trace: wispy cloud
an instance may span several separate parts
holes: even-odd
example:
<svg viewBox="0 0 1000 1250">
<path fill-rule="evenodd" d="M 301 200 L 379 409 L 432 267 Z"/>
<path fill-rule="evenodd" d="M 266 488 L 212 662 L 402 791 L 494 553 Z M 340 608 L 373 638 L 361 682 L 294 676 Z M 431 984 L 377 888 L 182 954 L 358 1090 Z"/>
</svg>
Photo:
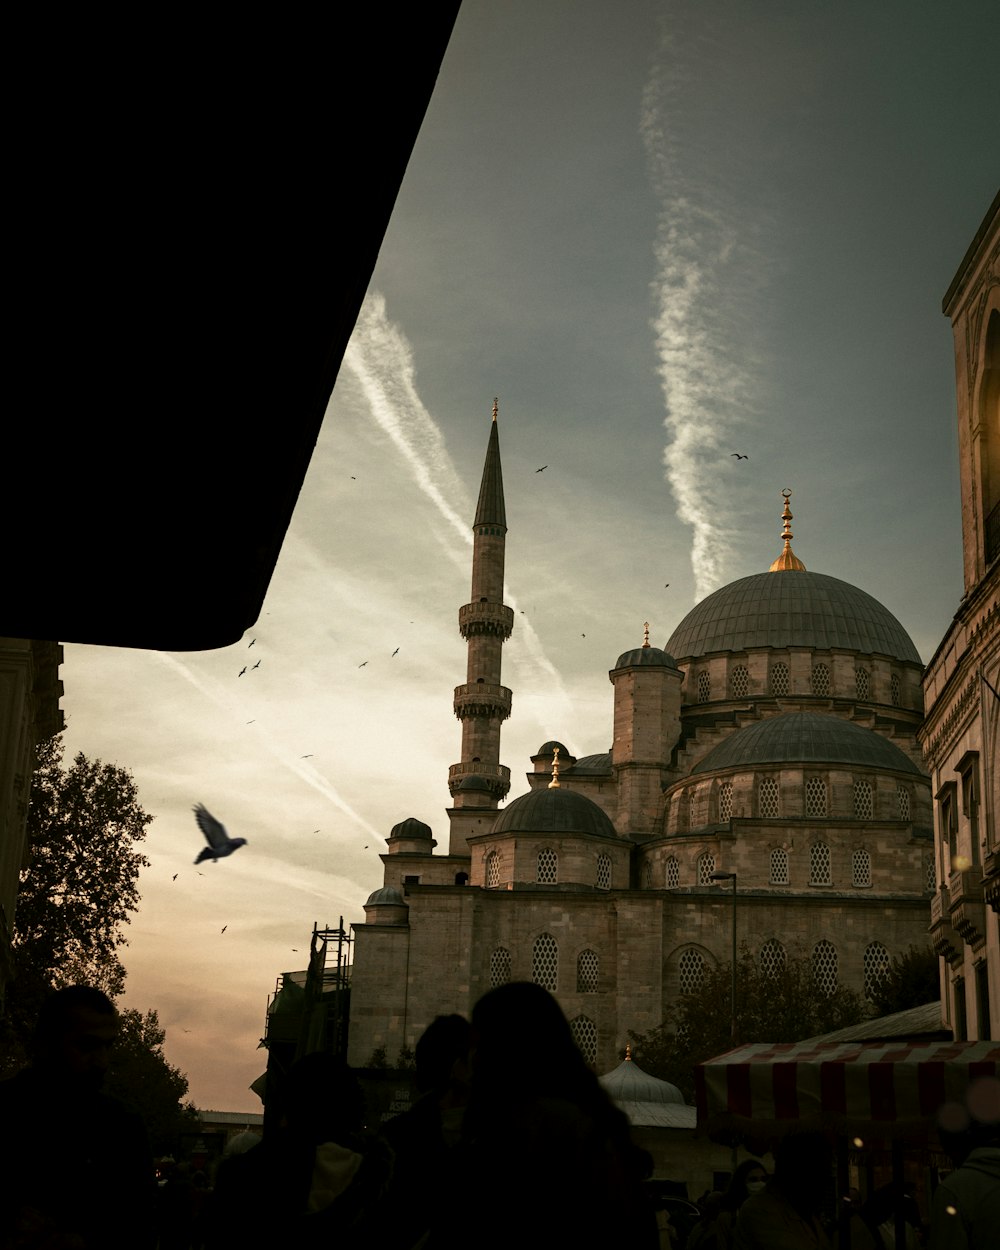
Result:
<svg viewBox="0 0 1000 1250">
<path fill-rule="evenodd" d="M 648 175 L 659 205 L 654 251 L 656 274 L 651 286 L 654 303 L 653 328 L 666 410 L 665 425 L 670 437 L 664 452 L 665 475 L 675 499 L 678 517 L 693 529 L 692 561 L 697 598 L 701 598 L 726 580 L 725 559 L 736 523 L 729 472 L 737 462 L 729 458 L 758 410 L 756 366 L 746 332 L 761 266 L 746 235 L 745 212 L 736 189 L 726 186 L 726 171 L 706 172 L 692 156 L 690 119 L 682 120 L 685 77 L 681 51 L 665 36 L 665 45 L 645 86 L 640 123 Z"/>
</svg>

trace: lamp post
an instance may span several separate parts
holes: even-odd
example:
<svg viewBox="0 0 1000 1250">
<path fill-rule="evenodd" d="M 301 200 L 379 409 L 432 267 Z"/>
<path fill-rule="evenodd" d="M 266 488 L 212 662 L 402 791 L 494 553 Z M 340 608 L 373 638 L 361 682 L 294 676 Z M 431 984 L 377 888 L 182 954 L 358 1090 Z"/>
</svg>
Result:
<svg viewBox="0 0 1000 1250">
<path fill-rule="evenodd" d="M 736 897 L 737 877 L 736 872 L 726 872 L 718 871 L 710 874 L 709 880 L 719 882 L 728 880 L 732 882 L 732 947 L 731 970 L 731 1023 L 730 1046 L 734 1049 L 737 1045 L 737 1022 L 736 999 L 737 973 Z"/>
</svg>

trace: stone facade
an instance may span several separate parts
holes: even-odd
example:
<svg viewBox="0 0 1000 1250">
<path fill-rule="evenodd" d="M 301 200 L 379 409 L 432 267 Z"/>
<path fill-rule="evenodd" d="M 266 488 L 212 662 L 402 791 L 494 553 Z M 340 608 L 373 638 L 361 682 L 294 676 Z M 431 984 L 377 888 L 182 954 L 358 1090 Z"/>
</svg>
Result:
<svg viewBox="0 0 1000 1250">
<path fill-rule="evenodd" d="M 933 779 L 936 889 L 932 904 L 931 936 L 940 958 L 943 1008 L 956 1039 L 1000 1038 L 1000 800 L 1000 410 L 1000 198 L 998 194 L 942 302 L 954 332 L 965 593 L 950 628 L 928 666 L 924 680 L 926 720 L 920 735 Z"/>
<path fill-rule="evenodd" d="M 644 643 L 621 655 L 611 670 L 613 738 L 609 751 L 577 757 L 560 741 L 545 742 L 532 757 L 526 791 L 500 808 L 507 771 L 499 762 L 500 726 L 513 697 L 500 683 L 500 649 L 513 624 L 500 600 L 505 529 L 495 412 L 474 531 L 473 601 L 460 610 L 460 628 L 469 645 L 466 683 L 455 691 L 455 710 L 462 723 L 462 761 L 451 766 L 448 852 L 439 854 L 430 827 L 410 817 L 392 830 L 384 856 L 384 885 L 371 896 L 355 932 L 348 1062 L 362 1067 L 381 1046 L 391 1059 L 415 1042 L 436 1014 L 468 1013 L 481 993 L 508 980 L 536 980 L 556 993 L 584 1053 L 600 1073 L 615 1068 L 629 1032 L 657 1027 L 680 992 L 695 990 L 706 969 L 730 958 L 734 909 L 730 882 L 710 881 L 712 872 L 736 873 L 736 933 L 765 965 L 799 955 L 810 957 L 821 988 L 844 984 L 864 993 L 896 954 L 926 943 L 933 874 L 931 794 L 916 736 L 923 714 L 920 659 L 903 627 L 871 596 L 832 577 L 808 572 L 791 550 L 791 513 L 785 497 L 785 548 L 768 573 L 754 574 L 708 596 L 681 621 L 663 649 Z"/>
</svg>

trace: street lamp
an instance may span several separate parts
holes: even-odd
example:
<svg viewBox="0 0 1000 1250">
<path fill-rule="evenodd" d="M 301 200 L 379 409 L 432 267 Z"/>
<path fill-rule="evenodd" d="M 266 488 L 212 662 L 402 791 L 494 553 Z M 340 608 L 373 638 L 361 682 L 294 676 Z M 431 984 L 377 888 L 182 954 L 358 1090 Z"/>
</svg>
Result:
<svg viewBox="0 0 1000 1250">
<path fill-rule="evenodd" d="M 736 900 L 737 873 L 717 871 L 709 874 L 709 880 L 719 882 L 728 880 L 732 882 L 732 948 L 731 971 L 731 1029 L 730 1044 L 732 1049 L 737 1046 L 737 1024 L 736 1001 L 737 967 Z"/>
</svg>

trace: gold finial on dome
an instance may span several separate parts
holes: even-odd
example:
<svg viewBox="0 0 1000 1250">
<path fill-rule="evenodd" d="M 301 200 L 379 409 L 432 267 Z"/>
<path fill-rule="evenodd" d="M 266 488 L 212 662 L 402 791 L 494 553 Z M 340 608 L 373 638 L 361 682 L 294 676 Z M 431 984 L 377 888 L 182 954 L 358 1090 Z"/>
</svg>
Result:
<svg viewBox="0 0 1000 1250">
<path fill-rule="evenodd" d="M 553 750 L 552 777 L 548 788 L 560 788 L 559 775 L 558 771 L 559 767 L 558 759 L 559 753 L 559 748 L 557 745 Z"/>
<path fill-rule="evenodd" d="M 631 1044 L 627 1043 L 626 1047 L 625 1060 L 631 1062 L 632 1060 L 631 1048 Z"/>
<path fill-rule="evenodd" d="M 497 422 L 498 412 L 498 399 L 496 396 L 493 402 L 492 417 L 493 422 Z"/>
<path fill-rule="evenodd" d="M 770 571 L 806 571 L 805 565 L 793 552 L 791 548 L 791 540 L 793 536 L 791 529 L 791 522 L 793 518 L 789 505 L 789 499 L 792 492 L 786 488 L 781 492 L 784 499 L 784 507 L 782 515 L 783 525 L 782 537 L 784 545 L 782 553 L 770 566 Z"/>
<path fill-rule="evenodd" d="M 649 648 L 650 644 L 649 639 L 649 632 L 650 626 L 647 620 L 644 624 L 644 637 L 643 648 Z"/>
</svg>

